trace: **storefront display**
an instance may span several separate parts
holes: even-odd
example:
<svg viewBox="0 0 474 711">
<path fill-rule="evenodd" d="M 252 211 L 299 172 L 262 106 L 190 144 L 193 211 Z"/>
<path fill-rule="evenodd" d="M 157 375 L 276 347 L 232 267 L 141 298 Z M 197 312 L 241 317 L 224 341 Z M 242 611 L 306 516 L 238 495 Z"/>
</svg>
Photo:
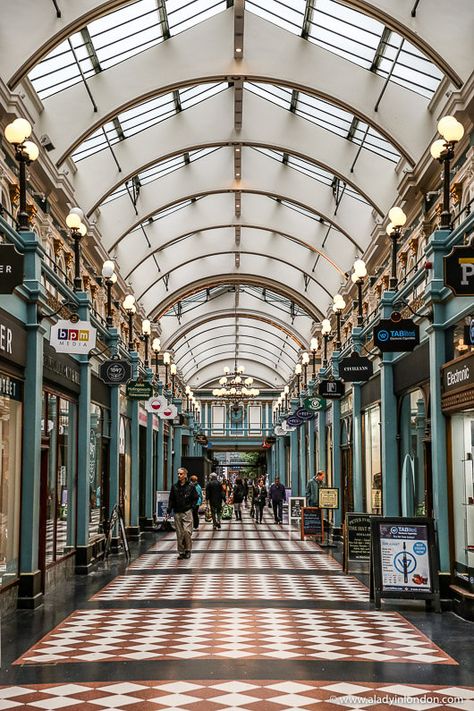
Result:
<svg viewBox="0 0 474 711">
<path fill-rule="evenodd" d="M 401 512 L 403 516 L 425 516 L 428 509 L 427 503 L 428 486 L 425 477 L 426 462 L 425 451 L 426 410 L 424 394 L 420 388 L 402 397 L 399 422 L 400 444 L 401 492 Z"/>
<path fill-rule="evenodd" d="M 89 494 L 90 507 L 89 538 L 91 542 L 103 533 L 102 523 L 108 514 L 109 488 L 109 476 L 108 438 L 110 427 L 110 418 L 109 411 L 97 404 L 91 403 L 90 443 Z"/>
<path fill-rule="evenodd" d="M 381 461 L 380 405 L 375 405 L 364 412 L 363 417 L 363 461 L 365 481 L 366 508 L 367 512 L 380 515 L 382 512 L 382 484 Z"/>
</svg>

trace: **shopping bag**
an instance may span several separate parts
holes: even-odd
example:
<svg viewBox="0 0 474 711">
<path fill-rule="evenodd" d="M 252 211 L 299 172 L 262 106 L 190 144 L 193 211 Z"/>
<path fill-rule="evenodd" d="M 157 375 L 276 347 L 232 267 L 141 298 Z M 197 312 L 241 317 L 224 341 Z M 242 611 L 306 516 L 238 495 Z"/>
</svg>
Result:
<svg viewBox="0 0 474 711">
<path fill-rule="evenodd" d="M 226 504 L 225 503 L 222 509 L 221 519 L 224 520 L 231 520 L 233 516 L 233 506 Z"/>
</svg>

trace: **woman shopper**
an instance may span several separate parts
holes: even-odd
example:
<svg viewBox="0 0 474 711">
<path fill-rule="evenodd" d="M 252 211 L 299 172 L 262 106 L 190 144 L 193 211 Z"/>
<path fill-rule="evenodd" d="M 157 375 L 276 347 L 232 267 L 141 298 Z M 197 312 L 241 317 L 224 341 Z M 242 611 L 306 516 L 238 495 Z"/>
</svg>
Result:
<svg viewBox="0 0 474 711">
<path fill-rule="evenodd" d="M 193 527 L 195 530 L 199 528 L 199 508 L 203 501 L 203 497 L 202 488 L 199 483 L 197 475 L 192 475 L 190 478 L 191 483 L 193 484 L 197 492 L 198 496 L 197 503 L 193 506 L 192 510 L 193 522 Z"/>
<path fill-rule="evenodd" d="M 263 478 L 259 478 L 258 482 L 254 492 L 255 506 L 255 517 L 256 523 L 262 523 L 263 515 L 263 509 L 264 509 L 267 497 L 267 490 L 265 486 Z"/>
<path fill-rule="evenodd" d="M 233 490 L 233 501 L 236 520 L 242 521 L 241 506 L 245 496 L 245 491 L 243 483 L 241 479 L 237 478 L 234 485 Z"/>
</svg>

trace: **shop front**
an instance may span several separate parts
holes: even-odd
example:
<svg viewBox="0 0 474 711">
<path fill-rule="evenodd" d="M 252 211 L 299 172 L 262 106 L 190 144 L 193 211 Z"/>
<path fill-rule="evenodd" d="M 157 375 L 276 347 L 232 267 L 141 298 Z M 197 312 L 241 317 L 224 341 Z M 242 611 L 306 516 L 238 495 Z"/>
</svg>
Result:
<svg viewBox="0 0 474 711">
<path fill-rule="evenodd" d="M 8 606 L 7 597 L 16 595 L 15 587 L 18 577 L 19 552 L 20 498 L 22 459 L 22 447 L 23 389 L 23 373 L 26 351 L 26 339 L 22 324 L 0 309 L 0 595 L 0 610 Z"/>
<path fill-rule="evenodd" d="M 89 488 L 89 544 L 93 546 L 93 558 L 98 557 L 101 553 L 104 543 L 104 521 L 108 516 L 110 492 L 110 467 L 109 457 L 110 435 L 110 388 L 92 373 L 91 391 L 92 395 L 90 431 L 90 465 Z"/>
<path fill-rule="evenodd" d="M 450 498 L 450 526 L 452 569 L 452 579 L 461 614 L 474 620 L 474 475 L 473 471 L 474 453 L 474 353 L 470 352 L 448 363 L 442 369 L 442 409 L 447 418 L 447 461 Z"/>
<path fill-rule="evenodd" d="M 381 440 L 380 376 L 376 376 L 365 384 L 361 389 L 362 427 L 362 458 L 364 489 L 364 510 L 369 513 L 382 515 L 382 487 Z"/>
</svg>

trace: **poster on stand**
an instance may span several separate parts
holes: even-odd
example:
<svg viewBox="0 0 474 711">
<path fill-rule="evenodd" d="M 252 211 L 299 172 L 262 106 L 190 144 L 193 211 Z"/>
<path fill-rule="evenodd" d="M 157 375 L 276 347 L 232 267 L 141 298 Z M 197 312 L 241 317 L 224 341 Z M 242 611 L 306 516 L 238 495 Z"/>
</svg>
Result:
<svg viewBox="0 0 474 711">
<path fill-rule="evenodd" d="M 157 522 L 161 522 L 165 519 L 169 500 L 169 491 L 156 491 L 155 514 Z"/>
<path fill-rule="evenodd" d="M 301 511 L 304 506 L 306 506 L 306 497 L 295 497 L 291 496 L 287 497 L 289 516 L 289 524 L 296 523 L 300 526 L 301 518 Z"/>
</svg>

